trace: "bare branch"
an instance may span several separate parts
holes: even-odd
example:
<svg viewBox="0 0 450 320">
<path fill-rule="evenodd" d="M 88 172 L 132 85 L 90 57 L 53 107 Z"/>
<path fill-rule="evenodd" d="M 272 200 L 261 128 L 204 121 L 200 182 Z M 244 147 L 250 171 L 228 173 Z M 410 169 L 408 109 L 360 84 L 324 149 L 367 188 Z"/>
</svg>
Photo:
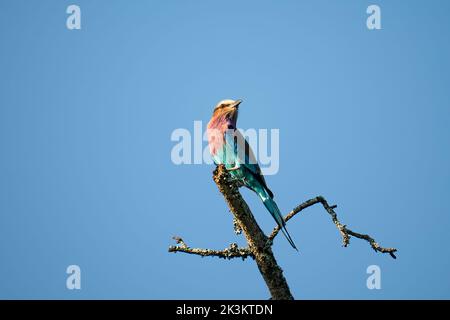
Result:
<svg viewBox="0 0 450 320">
<path fill-rule="evenodd" d="M 337 215 L 334 210 L 337 206 L 336 205 L 330 206 L 326 200 L 321 195 L 312 199 L 306 201 L 295 208 L 284 218 L 286 222 L 292 218 L 298 213 L 303 210 L 309 207 L 318 203 L 321 203 L 324 208 L 328 213 L 331 217 L 334 224 L 335 224 L 341 235 L 343 240 L 343 246 L 346 247 L 349 245 L 351 236 L 361 239 L 366 240 L 375 251 L 383 253 L 389 253 L 392 258 L 397 259 L 394 253 L 398 250 L 394 248 L 385 248 L 380 246 L 373 238 L 368 235 L 355 232 L 349 229 L 339 221 Z M 274 239 L 280 230 L 280 226 L 276 226 L 268 238 L 268 243 L 271 245 Z"/>
<path fill-rule="evenodd" d="M 226 259 L 241 258 L 244 260 L 249 257 L 254 259 L 271 295 L 271 299 L 276 300 L 292 300 L 293 298 L 282 270 L 275 259 L 272 249 L 272 244 L 274 239 L 280 231 L 279 227 L 275 228 L 268 238 L 257 223 L 250 209 L 245 201 L 242 197 L 239 191 L 240 184 L 234 179 L 232 179 L 228 171 L 223 165 L 219 165 L 213 173 L 213 178 L 216 184 L 223 196 L 233 216 L 233 226 L 236 234 L 243 233 L 248 243 L 248 247 L 241 248 L 234 243 L 224 250 L 216 250 L 195 248 L 191 248 L 179 237 L 173 237 L 178 245 L 169 247 L 169 252 L 180 252 L 202 256 L 213 256 Z M 368 235 L 355 232 L 349 229 L 339 221 L 337 215 L 334 210 L 337 206 L 336 205 L 330 206 L 322 196 L 318 196 L 303 203 L 292 210 L 284 219 L 288 221 L 301 211 L 316 204 L 321 203 L 330 216 L 340 233 L 345 247 L 349 245 L 351 236 L 367 241 L 375 251 L 383 253 L 388 253 L 395 259 L 395 253 L 398 249 L 381 247 L 373 238 Z"/>
<path fill-rule="evenodd" d="M 199 255 L 203 257 L 208 256 L 213 256 L 225 259 L 240 258 L 244 260 L 249 257 L 254 258 L 253 254 L 251 252 L 248 248 L 240 248 L 236 243 L 232 243 L 229 247 L 223 250 L 214 250 L 208 249 L 192 248 L 188 247 L 184 241 L 179 237 L 172 237 L 177 242 L 178 246 L 170 246 L 168 251 L 176 253 L 177 252 L 181 252 L 189 254 Z"/>
</svg>

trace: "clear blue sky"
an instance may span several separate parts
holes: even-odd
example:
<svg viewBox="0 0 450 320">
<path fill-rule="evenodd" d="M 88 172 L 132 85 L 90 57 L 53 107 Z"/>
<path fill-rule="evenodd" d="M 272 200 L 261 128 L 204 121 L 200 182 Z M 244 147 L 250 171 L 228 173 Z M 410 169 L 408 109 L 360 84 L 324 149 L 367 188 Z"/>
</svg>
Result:
<svg viewBox="0 0 450 320">
<path fill-rule="evenodd" d="M 280 171 L 266 179 L 284 213 L 306 199 L 321 194 L 338 207 L 339 218 L 356 231 L 371 233 L 382 245 L 398 247 L 398 260 L 373 252 L 367 243 L 353 238 L 349 248 L 341 248 L 341 238 L 322 208 L 312 207 L 289 224 L 289 230 L 301 250 L 298 255 L 281 236 L 273 247 L 296 298 L 356 298 L 361 299 L 450 298 L 450 260 L 447 235 L 450 225 L 450 144 L 450 26 L 448 1 L 255 1 L 17 1 L 0 1 L 0 298 L 140 298 L 151 299 L 246 298 L 267 299 L 269 295 L 253 260 L 231 261 L 167 253 L 173 235 L 182 236 L 190 246 L 222 249 L 232 242 L 245 243 L 233 233 L 231 217 L 211 177 L 212 165 L 174 165 L 170 158 L 172 131 L 177 128 L 193 129 L 193 120 L 207 121 L 216 102 L 225 98 L 244 98 L 238 125 L 243 128 L 280 128 Z M 264 230 L 270 231 L 274 223 L 253 193 L 242 191 Z M 375 2 L 382 9 L 382 31 L 369 31 L 366 27 L 366 7 Z M 66 268 L 73 263 L 82 267 L 82 290 L 66 290 Z M 66 6 L 78 3 L 82 12 L 82 30 L 66 30 Z M 366 289 L 366 267 L 379 264 L 382 272 L 382 290 Z"/>
</svg>

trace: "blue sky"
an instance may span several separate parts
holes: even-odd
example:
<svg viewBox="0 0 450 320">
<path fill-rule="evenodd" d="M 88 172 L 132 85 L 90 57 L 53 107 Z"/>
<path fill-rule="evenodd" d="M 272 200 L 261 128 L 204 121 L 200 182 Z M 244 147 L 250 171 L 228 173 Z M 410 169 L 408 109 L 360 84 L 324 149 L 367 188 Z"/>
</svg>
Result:
<svg viewBox="0 0 450 320">
<path fill-rule="evenodd" d="M 173 235 L 181 235 L 190 246 L 221 249 L 234 242 L 244 245 L 244 239 L 233 234 L 231 217 L 211 177 L 212 165 L 174 165 L 170 159 L 172 130 L 179 128 L 193 129 L 194 120 L 208 121 L 215 103 L 224 98 L 243 98 L 239 127 L 280 129 L 280 171 L 266 179 L 284 213 L 303 201 L 320 194 L 336 205 L 340 220 L 354 230 L 371 234 L 383 245 L 398 247 L 398 260 L 373 252 L 367 243 L 353 238 L 348 248 L 342 248 L 340 236 L 323 209 L 313 206 L 287 225 L 301 252 L 297 254 L 281 236 L 276 241 L 273 249 L 296 299 L 369 299 L 450 298 L 450 259 L 447 241 L 450 218 L 447 201 L 450 188 L 450 99 L 448 89 L 450 73 L 450 26 L 448 1 L 205 1 L 1 1 L 0 5 L 0 298 L 265 299 L 270 296 L 253 261 L 230 261 L 167 253 Z M 270 232 L 274 222 L 253 193 L 242 191 L 263 229 Z M 366 6 L 375 3 L 382 8 L 382 30 L 369 31 L 366 27 Z M 66 29 L 66 6 L 75 3 L 82 8 L 82 30 Z M 72 264 L 80 265 L 82 290 L 66 290 L 66 267 Z M 382 290 L 366 289 L 366 267 L 377 264 L 381 268 Z"/>
</svg>

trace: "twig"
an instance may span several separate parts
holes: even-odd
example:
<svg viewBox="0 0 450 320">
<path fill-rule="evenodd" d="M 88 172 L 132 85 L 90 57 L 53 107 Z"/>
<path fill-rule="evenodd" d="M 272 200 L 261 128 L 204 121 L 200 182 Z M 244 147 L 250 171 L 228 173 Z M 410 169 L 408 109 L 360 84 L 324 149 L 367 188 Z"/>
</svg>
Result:
<svg viewBox="0 0 450 320">
<path fill-rule="evenodd" d="M 321 195 L 312 199 L 306 201 L 295 208 L 284 218 L 286 222 L 292 218 L 298 213 L 303 210 L 320 202 L 324 208 L 330 215 L 334 224 L 335 224 L 339 231 L 342 237 L 343 241 L 343 246 L 346 247 L 349 245 L 351 236 L 361 239 L 366 240 L 376 252 L 389 253 L 392 258 L 397 259 L 394 253 L 398 250 L 394 248 L 385 248 L 380 246 L 373 238 L 368 235 L 355 232 L 349 229 L 339 221 L 337 215 L 334 210 L 337 206 L 336 205 L 330 206 L 326 200 Z M 274 239 L 280 230 L 280 226 L 276 226 L 268 238 L 268 244 L 271 245 Z"/>
<path fill-rule="evenodd" d="M 248 248 L 240 248 L 236 243 L 232 243 L 229 247 L 223 250 L 216 250 L 195 248 L 191 248 L 179 237 L 172 237 L 177 242 L 178 246 L 170 246 L 168 252 L 181 252 L 189 254 L 199 255 L 203 257 L 208 256 L 213 256 L 225 259 L 241 258 L 244 260 L 249 257 L 254 258 L 254 256 Z"/>
<path fill-rule="evenodd" d="M 239 223 L 239 221 L 235 218 L 233 218 L 233 228 L 236 235 L 238 235 L 242 234 L 242 228 Z"/>
</svg>

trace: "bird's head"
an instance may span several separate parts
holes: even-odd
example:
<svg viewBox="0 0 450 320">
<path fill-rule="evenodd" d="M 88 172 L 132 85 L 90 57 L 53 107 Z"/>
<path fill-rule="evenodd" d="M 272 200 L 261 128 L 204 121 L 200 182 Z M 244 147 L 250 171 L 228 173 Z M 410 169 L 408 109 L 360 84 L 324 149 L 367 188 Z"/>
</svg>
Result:
<svg viewBox="0 0 450 320">
<path fill-rule="evenodd" d="M 213 118 L 220 117 L 220 118 L 224 118 L 231 121 L 235 124 L 237 120 L 239 105 L 241 104 L 242 100 L 239 99 L 237 100 L 226 99 L 219 102 L 214 109 L 213 116 Z"/>
</svg>

